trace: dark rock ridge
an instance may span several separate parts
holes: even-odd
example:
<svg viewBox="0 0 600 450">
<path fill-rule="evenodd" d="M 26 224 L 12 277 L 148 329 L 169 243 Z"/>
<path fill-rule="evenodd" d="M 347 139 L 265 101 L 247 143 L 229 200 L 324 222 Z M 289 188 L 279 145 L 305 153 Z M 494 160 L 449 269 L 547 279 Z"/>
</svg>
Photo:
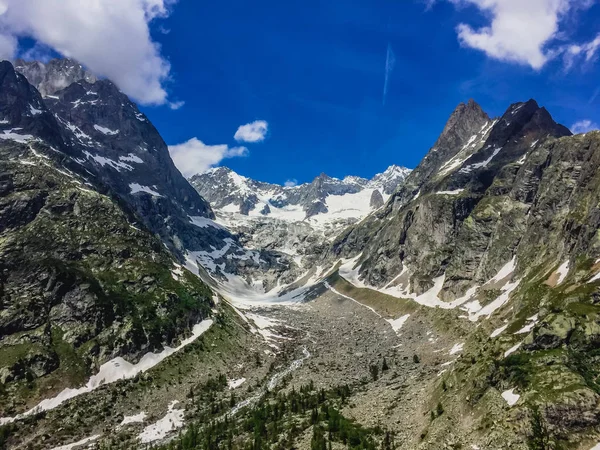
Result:
<svg viewBox="0 0 600 450">
<path fill-rule="evenodd" d="M 370 203 L 370 207 L 373 209 L 377 209 L 384 205 L 384 200 L 382 194 L 377 190 L 373 191 L 373 192 L 371 196 Z"/>
<path fill-rule="evenodd" d="M 4 62 L 0 67 L 0 80 L 4 80 L 0 109 L 5 114 L 0 120 L 0 132 L 24 142 L 40 141 L 51 145 L 45 155 L 79 176 L 97 190 L 130 207 L 148 229 L 155 233 L 182 262 L 186 253 L 197 251 L 211 253 L 215 249 L 224 249 L 216 267 L 226 267 L 228 272 L 238 274 L 256 271 L 266 273 L 273 269 L 278 273 L 294 268 L 294 264 L 278 254 L 261 253 L 261 257 L 246 261 L 247 254 L 236 237 L 224 228 L 194 218 L 213 219 L 214 215 L 210 206 L 178 171 L 171 160 L 167 146 L 156 129 L 144 114 L 109 80 L 85 81 L 94 79 L 77 64 L 71 61 L 54 61 L 44 66 L 45 79 L 64 78 L 75 81 L 65 88 L 57 90 L 43 98 L 24 76 L 15 71 L 10 63 Z M 25 74 L 37 82 L 41 79 L 33 68 L 41 65 L 25 65 Z"/>
<path fill-rule="evenodd" d="M 526 225 L 530 208 L 534 205 L 538 183 L 530 178 L 529 155 L 553 139 L 571 134 L 567 128 L 554 122 L 546 110 L 531 101 L 511 105 L 500 119 L 491 120 L 474 101 L 459 105 L 452 114 L 441 135 L 424 159 L 382 209 L 360 224 L 346 230 L 331 247 L 330 258 L 351 257 L 362 253 L 361 276 L 370 284 L 382 287 L 399 274 L 406 264 L 411 268 L 411 285 L 418 294 L 430 288 L 432 279 L 445 273 L 444 295 L 451 299 L 461 294 L 472 284 L 484 282 L 492 276 L 508 261 L 520 238 L 519 230 Z M 497 221 L 503 209 L 510 209 L 512 223 Z M 540 166 L 533 172 L 542 175 Z"/>
<path fill-rule="evenodd" d="M 272 270 L 279 273 L 295 266 L 279 254 L 261 252 L 261 257 L 247 261 L 247 254 L 236 237 L 222 227 L 208 225 L 204 222 L 194 222 L 194 217 L 213 219 L 214 215 L 210 206 L 178 171 L 171 160 L 167 146 L 156 129 L 144 114 L 109 80 L 97 80 L 77 63 L 69 60 L 56 60 L 44 65 L 37 63 L 21 64 L 24 75 L 43 89 L 47 80 L 64 79 L 73 82 L 63 89 L 55 88 L 52 93 L 40 100 L 44 114 L 33 117 L 34 124 L 47 115 L 53 126 L 45 133 L 29 133 L 45 142 L 52 142 L 56 150 L 69 157 L 63 163 L 95 185 L 102 186 L 103 191 L 130 205 L 150 230 L 154 233 L 183 261 L 186 253 L 193 251 L 211 252 L 215 249 L 225 249 L 216 265 L 222 268 L 224 262 L 228 272 L 238 274 L 258 271 L 266 273 Z M 252 208 L 250 198 L 242 208 Z M 7 62 L 6 71 L 11 73 L 12 67 Z M 43 77 L 39 76 L 38 69 L 43 66 Z M 9 128 L 14 126 L 13 121 L 4 125 Z M 24 78 L 20 76 L 22 85 L 27 85 Z M 222 276 L 221 271 L 211 275 Z"/>
<path fill-rule="evenodd" d="M 56 89 L 42 100 L 45 107 L 40 107 L 44 114 L 52 116 L 53 128 L 41 133 L 30 132 L 46 142 L 51 142 L 76 162 L 87 175 L 91 176 L 132 205 L 151 230 L 159 235 L 173 249 L 181 253 L 184 248 L 201 248 L 202 244 L 198 229 L 190 223 L 188 216 L 214 217 L 209 205 L 189 184 L 175 167 L 169 155 L 167 146 L 156 129 L 129 99 L 110 80 L 100 80 L 90 83 L 93 78 L 74 61 L 56 60 L 43 67 L 45 76 L 41 81 L 33 67 L 38 67 L 36 63 L 26 64 L 24 74 L 34 82 L 44 83 L 46 79 L 62 78 L 75 81 L 62 89 Z M 1 128 L 10 129 L 21 125 L 11 120 Z M 10 63 L 4 63 L 4 73 L 13 73 Z M 40 119 L 36 116 L 30 119 L 35 123 Z M 25 127 L 20 133 L 29 132 Z M 10 109 L 15 103 L 8 103 Z"/>
</svg>

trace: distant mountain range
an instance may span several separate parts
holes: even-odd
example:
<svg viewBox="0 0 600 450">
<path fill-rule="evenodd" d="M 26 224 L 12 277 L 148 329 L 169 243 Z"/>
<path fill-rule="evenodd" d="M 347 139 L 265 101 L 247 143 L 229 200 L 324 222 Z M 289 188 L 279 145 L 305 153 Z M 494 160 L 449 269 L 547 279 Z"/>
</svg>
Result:
<svg viewBox="0 0 600 450">
<path fill-rule="evenodd" d="M 328 222 L 347 219 L 359 219 L 381 206 L 410 173 L 410 169 L 393 165 L 370 180 L 355 176 L 348 176 L 341 180 L 322 174 L 309 183 L 289 187 L 257 181 L 240 175 L 226 167 L 218 167 L 192 177 L 190 181 L 202 197 L 209 201 L 213 209 L 226 213 L 236 213 L 253 217 L 258 216 L 271 217 L 289 221 L 297 221 L 308 220 L 312 223 Z"/>
</svg>

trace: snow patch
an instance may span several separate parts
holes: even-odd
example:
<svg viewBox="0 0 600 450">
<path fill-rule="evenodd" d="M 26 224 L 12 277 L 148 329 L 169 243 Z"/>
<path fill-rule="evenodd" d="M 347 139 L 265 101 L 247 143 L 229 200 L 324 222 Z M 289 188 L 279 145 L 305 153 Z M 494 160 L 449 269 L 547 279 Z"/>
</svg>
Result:
<svg viewBox="0 0 600 450">
<path fill-rule="evenodd" d="M 570 264 L 569 260 L 567 260 L 559 266 L 559 268 L 554 272 L 558 274 L 558 278 L 556 284 L 557 285 L 559 285 L 564 281 L 568 274 L 569 270 L 569 264 Z"/>
<path fill-rule="evenodd" d="M 520 280 L 515 281 L 517 282 L 507 283 L 502 289 L 502 294 L 493 301 L 482 308 L 482 309 L 468 318 L 472 321 L 477 321 L 480 317 L 485 316 L 489 317 L 497 310 L 506 304 L 508 301 L 512 292 L 519 286 Z"/>
<path fill-rule="evenodd" d="M 170 432 L 183 427 L 184 409 L 174 409 L 174 406 L 180 402 L 174 399 L 169 405 L 167 414 L 156 422 L 146 427 L 138 437 L 142 444 L 154 442 L 165 438 Z"/>
<path fill-rule="evenodd" d="M 524 334 L 529 333 L 538 322 L 538 314 L 536 314 L 526 320 L 530 323 L 527 324 L 522 328 L 514 333 L 515 334 Z"/>
<path fill-rule="evenodd" d="M 120 131 L 118 130 L 112 130 L 108 128 L 100 126 L 96 124 L 92 127 L 98 131 L 104 134 L 104 135 L 108 135 L 113 136 L 119 134 Z"/>
<path fill-rule="evenodd" d="M 517 344 L 506 351 L 505 351 L 504 355 L 505 359 L 507 357 L 519 349 L 522 344 L 523 343 L 519 343 Z"/>
<path fill-rule="evenodd" d="M 464 191 L 464 189 L 460 188 L 462 189 L 458 189 L 450 191 L 439 191 L 434 194 L 438 195 L 449 195 L 451 196 L 458 195 Z"/>
<path fill-rule="evenodd" d="M 241 379 L 229 380 L 228 382 L 228 386 L 230 390 L 236 389 L 237 388 L 243 384 L 246 380 L 246 378 L 239 378 Z"/>
<path fill-rule="evenodd" d="M 144 186 L 137 183 L 130 183 L 129 185 L 131 192 L 129 193 L 134 194 L 135 194 L 139 192 L 143 192 L 153 195 L 151 196 L 162 197 L 162 195 L 158 193 L 158 192 L 147 186 Z"/>
<path fill-rule="evenodd" d="M 452 355 L 457 353 L 462 352 L 463 349 L 465 344 L 463 343 L 456 343 L 449 352 L 449 355 Z"/>
<path fill-rule="evenodd" d="M 591 279 L 587 281 L 587 283 L 591 283 L 596 281 L 600 279 L 600 272 L 598 273 L 591 278 Z"/>
<path fill-rule="evenodd" d="M 120 424 L 120 426 L 124 426 L 128 424 L 135 423 L 143 423 L 147 416 L 147 414 L 143 411 L 139 413 L 138 414 L 129 416 L 125 416 Z"/>
<path fill-rule="evenodd" d="M 493 159 L 502 149 L 502 147 L 495 149 L 490 157 L 483 161 L 478 163 L 474 163 L 467 166 L 463 168 L 458 172 L 462 173 L 469 173 L 474 170 L 487 167 L 487 166 Z"/>
<path fill-rule="evenodd" d="M 21 128 L 16 128 L 12 129 L 3 131 L 3 134 L 0 134 L 0 139 L 5 140 L 11 140 L 20 143 L 26 143 L 31 140 L 35 138 L 31 135 L 25 135 L 14 132 L 23 129 Z"/>
<path fill-rule="evenodd" d="M 495 330 L 494 330 L 490 336 L 490 338 L 494 338 L 501 334 L 501 333 L 507 329 L 509 325 L 507 324 L 503 326 Z"/>
<path fill-rule="evenodd" d="M 191 222 L 196 226 L 202 228 L 213 227 L 219 229 L 224 229 L 224 227 L 220 225 L 213 220 L 200 216 L 188 216 Z"/>
<path fill-rule="evenodd" d="M 30 111 L 31 115 L 35 116 L 36 115 L 42 114 L 43 111 L 34 107 L 35 106 L 29 105 L 30 107 Z"/>
<path fill-rule="evenodd" d="M 126 156 L 119 156 L 119 159 L 120 161 L 124 161 L 136 163 L 141 164 L 145 162 L 142 159 L 135 155 L 131 153 Z"/>
<path fill-rule="evenodd" d="M 515 388 L 508 390 L 505 391 L 501 394 L 502 396 L 509 406 L 513 406 L 516 404 L 520 397 L 520 395 L 514 393 Z"/>
<path fill-rule="evenodd" d="M 389 324 L 390 322 L 390 324 L 395 332 L 398 333 L 399 331 L 405 323 L 410 316 L 410 314 L 407 314 L 402 316 L 397 319 L 386 319 Z"/>
<path fill-rule="evenodd" d="M 134 168 L 127 164 L 107 158 L 103 156 L 97 155 L 93 155 L 89 152 L 85 151 L 82 153 L 84 153 L 88 159 L 92 159 L 98 163 L 103 167 L 107 165 L 115 169 L 120 172 L 122 168 L 131 172 Z"/>
<path fill-rule="evenodd" d="M 75 447 L 79 447 L 83 445 L 88 444 L 96 440 L 101 436 L 99 435 L 93 435 L 95 436 L 88 437 L 76 442 L 69 444 L 53 448 L 53 449 L 50 450 L 71 450 L 75 448 Z"/>
<path fill-rule="evenodd" d="M 490 283 L 495 283 L 501 281 L 513 273 L 516 267 L 516 256 L 513 256 L 513 258 L 501 268 L 497 274 L 490 280 Z"/>
</svg>

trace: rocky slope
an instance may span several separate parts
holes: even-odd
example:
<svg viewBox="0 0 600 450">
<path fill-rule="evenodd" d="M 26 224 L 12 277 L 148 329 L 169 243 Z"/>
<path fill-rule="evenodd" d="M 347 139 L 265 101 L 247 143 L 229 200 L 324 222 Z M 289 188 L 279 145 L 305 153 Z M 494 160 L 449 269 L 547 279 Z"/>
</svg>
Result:
<svg viewBox="0 0 600 450">
<path fill-rule="evenodd" d="M 431 280 L 445 273 L 443 292 L 451 299 L 462 295 L 471 284 L 485 282 L 510 259 L 515 243 L 506 244 L 507 232 L 520 239 L 519 228 L 497 230 L 498 223 L 494 219 L 507 188 L 521 177 L 526 177 L 526 187 L 536 189 L 536 182 L 527 177 L 527 155 L 552 138 L 570 135 L 569 130 L 554 122 L 546 110 L 531 101 L 512 105 L 501 118 L 492 120 L 473 102 L 461 105 L 455 110 L 440 137 L 424 159 L 382 209 L 357 226 L 349 228 L 332 246 L 331 257 L 353 257 L 361 253 L 360 277 L 372 286 L 382 287 L 388 284 L 404 270 L 402 283 L 410 282 L 417 295 L 427 291 L 432 285 Z M 522 207 L 523 221 L 528 212 L 527 201 L 532 201 L 534 192 L 521 192 L 526 202 Z M 493 216 L 470 222 L 482 210 Z M 475 225 L 475 231 L 463 226 Z"/>
<path fill-rule="evenodd" d="M 461 357 L 443 371 L 428 398 L 433 417 L 422 434 L 421 448 L 435 448 L 441 442 L 454 449 L 469 444 L 479 448 L 586 448 L 587 437 L 600 425 L 598 379 L 600 372 L 595 351 L 599 334 L 596 299 L 598 283 L 597 206 L 600 200 L 598 186 L 600 132 L 575 136 L 552 120 L 547 111 L 532 100 L 512 105 L 501 118 L 491 122 L 474 102 L 457 107 L 436 145 L 382 210 L 342 234 L 329 250 L 330 261 L 345 258 L 339 274 L 358 286 L 400 298 L 407 298 L 427 307 L 460 311 L 457 319 L 478 324 L 461 345 Z"/>
<path fill-rule="evenodd" d="M 52 95 L 56 92 L 65 88 L 76 82 L 83 81 L 93 83 L 97 81 L 97 77 L 92 73 L 85 69 L 82 65 L 75 61 L 67 58 L 62 59 L 52 59 L 48 63 L 44 63 L 37 61 L 26 61 L 18 58 L 14 63 L 15 70 L 24 75 L 32 85 L 36 87 L 42 96 L 45 97 Z"/>
<path fill-rule="evenodd" d="M 0 65 L 0 112 L 3 118 L 3 133 L 0 142 L 0 386 L 0 417 L 6 417 L 26 412 L 42 399 L 51 397 L 64 389 L 77 387 L 105 363 L 121 356 L 134 363 L 147 353 L 162 351 L 165 345 L 174 345 L 189 334 L 195 325 L 212 316 L 213 295 L 209 288 L 190 272 L 182 268 L 131 207 L 99 180 L 80 168 L 69 154 L 72 149 L 62 141 L 63 135 L 53 115 L 49 113 L 36 90 L 6 62 Z"/>
<path fill-rule="evenodd" d="M 46 117 L 56 123 L 52 133 L 59 135 L 61 150 L 70 156 L 81 168 L 133 206 L 149 228 L 156 233 L 174 249 L 183 253 L 186 248 L 199 247 L 196 227 L 190 223 L 189 216 L 214 217 L 210 207 L 189 185 L 176 168 L 169 156 L 168 149 L 158 132 L 137 107 L 108 80 L 96 80 L 78 64 L 69 60 L 53 60 L 45 66 L 35 62 L 19 66 L 32 85 L 44 92 L 52 92 L 34 102 L 41 113 L 32 113 L 32 120 L 37 121 L 39 116 Z M 10 129 L 20 125 L 9 121 L 3 128 Z M 55 79 L 63 79 L 69 84 L 61 88 Z M 48 135 L 32 135 L 48 142 Z M 37 70 L 41 67 L 44 77 L 40 77 Z M 46 87 L 50 83 L 54 88 Z"/>
</svg>

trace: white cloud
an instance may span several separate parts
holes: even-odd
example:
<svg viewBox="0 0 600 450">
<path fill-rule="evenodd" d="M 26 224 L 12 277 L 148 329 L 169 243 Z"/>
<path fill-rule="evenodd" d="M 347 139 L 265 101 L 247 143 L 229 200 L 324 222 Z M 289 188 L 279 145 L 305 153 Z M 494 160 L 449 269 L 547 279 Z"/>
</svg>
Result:
<svg viewBox="0 0 600 450">
<path fill-rule="evenodd" d="M 581 45 L 566 44 L 557 42 L 565 39 L 565 33 L 560 30 L 560 24 L 569 12 L 587 9 L 593 5 L 594 0 L 447 0 L 458 7 L 471 5 L 477 7 L 490 21 L 490 25 L 475 29 L 471 25 L 462 23 L 457 26 L 457 33 L 461 45 L 483 51 L 491 58 L 530 66 L 535 69 L 541 69 L 546 63 L 563 53 L 567 66 L 572 65 L 578 54 L 585 54 L 586 61 L 592 58 L 600 44 L 600 37 L 589 43 Z"/>
<path fill-rule="evenodd" d="M 491 25 L 474 30 L 470 25 L 463 23 L 459 24 L 457 28 L 458 37 L 462 45 L 484 51 L 488 56 L 496 59 L 529 65 L 535 69 L 540 69 L 552 56 L 552 52 L 546 48 L 546 44 L 556 36 L 560 19 L 568 11 L 570 4 L 569 0 L 450 0 L 453 4 L 460 5 L 472 4 L 491 17 Z"/>
<path fill-rule="evenodd" d="M 292 187 L 297 186 L 298 183 L 296 179 L 292 179 L 285 181 L 284 186 L 287 187 Z"/>
<path fill-rule="evenodd" d="M 268 130 L 268 123 L 263 120 L 257 120 L 253 122 L 239 127 L 234 136 L 234 139 L 239 142 L 250 142 L 248 143 L 260 142 L 264 140 Z"/>
<path fill-rule="evenodd" d="M 565 68 L 569 70 L 578 60 L 582 60 L 588 62 L 594 59 L 598 50 L 600 47 L 600 33 L 594 39 L 586 43 L 580 44 L 573 44 L 567 47 L 564 53 Z"/>
<path fill-rule="evenodd" d="M 182 108 L 185 104 L 185 101 L 176 101 L 172 102 L 169 102 L 168 107 L 173 110 L 178 110 Z"/>
<path fill-rule="evenodd" d="M 585 120 L 581 120 L 574 123 L 570 128 L 573 134 L 586 133 L 593 130 L 598 130 L 600 127 L 595 123 L 590 120 L 586 119 Z"/>
<path fill-rule="evenodd" d="M 169 146 L 169 152 L 174 162 L 177 167 L 186 178 L 206 171 L 210 168 L 219 164 L 223 159 L 236 157 L 247 156 L 249 150 L 244 147 L 235 147 L 231 148 L 226 145 L 208 145 L 204 143 L 196 138 L 192 138 L 186 142 L 176 145 Z"/>
<path fill-rule="evenodd" d="M 13 59 L 17 52 L 17 37 L 29 37 L 67 57 L 76 59 L 97 75 L 109 78 L 126 94 L 144 104 L 164 104 L 168 99 L 163 83 L 169 78 L 170 65 L 161 54 L 159 45 L 151 39 L 149 25 L 152 20 L 168 16 L 170 7 L 176 0 L 96 0 L 92 1 L 70 0 L 0 0 L 0 58 Z"/>
</svg>

